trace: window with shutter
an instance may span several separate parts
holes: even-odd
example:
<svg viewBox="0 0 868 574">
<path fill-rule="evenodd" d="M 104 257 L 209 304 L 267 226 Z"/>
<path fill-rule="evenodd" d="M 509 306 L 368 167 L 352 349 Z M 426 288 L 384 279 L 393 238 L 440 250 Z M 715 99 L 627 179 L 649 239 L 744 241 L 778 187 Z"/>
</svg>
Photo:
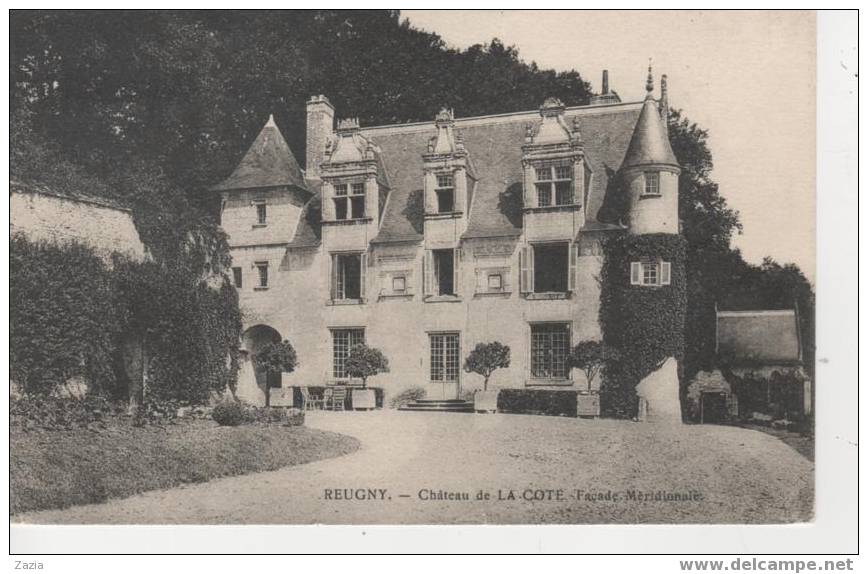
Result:
<svg viewBox="0 0 868 574">
<path fill-rule="evenodd" d="M 637 285 L 641 284 L 641 262 L 631 262 L 631 285 Z"/>
<path fill-rule="evenodd" d="M 520 256 L 520 289 L 522 293 L 532 293 L 534 288 L 533 281 L 533 250 L 530 246 L 521 247 Z"/>
</svg>

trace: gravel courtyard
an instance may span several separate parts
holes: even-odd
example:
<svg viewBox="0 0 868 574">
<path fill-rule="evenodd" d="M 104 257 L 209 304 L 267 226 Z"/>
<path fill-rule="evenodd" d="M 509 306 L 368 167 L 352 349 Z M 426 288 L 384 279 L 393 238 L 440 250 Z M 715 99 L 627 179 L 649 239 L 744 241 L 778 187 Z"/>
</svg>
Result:
<svg viewBox="0 0 868 574">
<path fill-rule="evenodd" d="M 346 524 L 492 523 L 509 524 L 560 523 L 769 523 L 811 521 L 814 495 L 813 463 L 776 438 L 760 432 L 733 427 L 698 425 L 672 427 L 658 424 L 516 415 L 482 415 L 380 411 L 376 412 L 308 413 L 308 426 L 358 437 L 362 446 L 354 454 L 274 471 L 221 479 L 97 504 L 14 516 L 12 522 L 53 523 Z"/>
</svg>

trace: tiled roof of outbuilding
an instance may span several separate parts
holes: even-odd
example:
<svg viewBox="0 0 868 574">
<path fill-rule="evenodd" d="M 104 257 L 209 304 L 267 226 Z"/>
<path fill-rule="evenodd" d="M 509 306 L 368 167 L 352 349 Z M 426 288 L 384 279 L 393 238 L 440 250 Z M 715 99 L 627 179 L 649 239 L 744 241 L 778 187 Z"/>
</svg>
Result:
<svg viewBox="0 0 868 574">
<path fill-rule="evenodd" d="M 801 359 L 800 344 L 797 316 L 795 310 L 763 310 L 759 311 L 717 311 L 717 354 L 736 364 L 754 364 L 761 365 L 798 363 Z"/>
<path fill-rule="evenodd" d="M 300 168 L 287 143 L 274 122 L 271 116 L 233 173 L 224 181 L 214 186 L 211 190 L 218 191 L 283 186 L 305 188 L 305 182 Z"/>
</svg>

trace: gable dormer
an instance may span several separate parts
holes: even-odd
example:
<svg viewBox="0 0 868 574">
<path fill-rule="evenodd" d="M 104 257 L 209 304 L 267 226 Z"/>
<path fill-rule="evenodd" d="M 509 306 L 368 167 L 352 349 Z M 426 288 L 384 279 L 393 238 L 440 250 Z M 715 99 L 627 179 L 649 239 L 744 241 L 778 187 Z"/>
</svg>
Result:
<svg viewBox="0 0 868 574">
<path fill-rule="evenodd" d="M 461 134 L 456 131 L 453 111 L 443 108 L 435 118 L 435 134 L 429 139 L 426 152 L 422 156 L 423 164 L 425 219 L 425 240 L 428 245 L 447 246 L 454 247 L 466 229 L 470 205 L 472 185 L 475 177 Z"/>
<path fill-rule="evenodd" d="M 564 104 L 556 98 L 547 98 L 540 109 L 541 120 L 534 125 L 527 125 L 525 142 L 522 148 L 524 228 L 530 239 L 563 238 L 574 237 L 576 230 L 584 224 L 584 210 L 591 173 L 585 158 L 584 147 L 577 118 L 569 125 L 564 119 Z"/>
<path fill-rule="evenodd" d="M 368 240 L 375 235 L 379 224 L 381 202 L 381 195 L 386 193 L 385 186 L 381 185 L 379 150 L 373 142 L 362 135 L 357 117 L 340 120 L 335 134 L 326 139 L 323 161 L 319 168 L 323 183 L 321 193 L 323 226 L 329 228 L 361 227 L 362 231 L 328 232 L 336 238 L 330 243 L 351 243 L 355 246 L 366 248 Z"/>
</svg>

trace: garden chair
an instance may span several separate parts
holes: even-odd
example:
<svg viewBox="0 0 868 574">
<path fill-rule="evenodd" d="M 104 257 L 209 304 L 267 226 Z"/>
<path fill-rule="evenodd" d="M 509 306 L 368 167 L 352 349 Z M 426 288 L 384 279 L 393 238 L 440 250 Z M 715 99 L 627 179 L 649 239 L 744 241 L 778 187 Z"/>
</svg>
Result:
<svg viewBox="0 0 868 574">
<path fill-rule="evenodd" d="M 345 411 L 345 404 L 347 396 L 347 389 L 344 387 L 336 387 L 327 390 L 331 390 L 331 409 L 334 411 Z"/>
<path fill-rule="evenodd" d="M 325 401 L 324 397 L 317 397 L 312 395 L 307 387 L 301 387 L 301 391 L 303 399 L 304 410 L 324 410 L 325 406 Z"/>
</svg>

